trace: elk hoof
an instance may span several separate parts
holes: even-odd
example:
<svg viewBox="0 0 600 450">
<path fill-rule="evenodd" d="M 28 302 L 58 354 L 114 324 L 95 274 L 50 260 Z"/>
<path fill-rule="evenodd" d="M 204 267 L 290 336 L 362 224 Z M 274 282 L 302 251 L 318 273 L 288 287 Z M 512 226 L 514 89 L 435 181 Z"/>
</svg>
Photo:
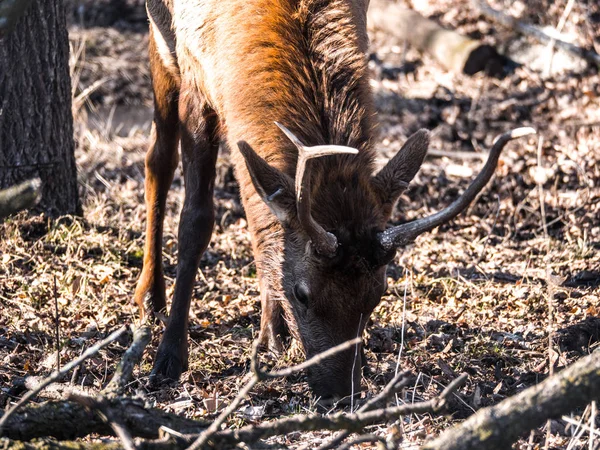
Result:
<svg viewBox="0 0 600 450">
<path fill-rule="evenodd" d="M 156 385 L 160 384 L 164 381 L 178 381 L 183 371 L 187 370 L 188 366 L 188 360 L 187 349 L 183 351 L 171 345 L 161 343 L 158 350 L 150 377 L 150 385 Z"/>
</svg>

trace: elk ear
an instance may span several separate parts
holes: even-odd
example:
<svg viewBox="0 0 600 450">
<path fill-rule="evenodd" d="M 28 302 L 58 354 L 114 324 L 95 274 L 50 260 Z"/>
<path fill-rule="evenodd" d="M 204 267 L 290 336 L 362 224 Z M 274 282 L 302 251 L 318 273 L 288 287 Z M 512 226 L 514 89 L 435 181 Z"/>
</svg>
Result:
<svg viewBox="0 0 600 450">
<path fill-rule="evenodd" d="M 239 141 L 237 145 L 244 159 L 253 184 L 257 192 L 282 224 L 289 224 L 296 215 L 296 206 L 294 194 L 294 182 L 290 177 L 270 165 L 256 153 L 248 143 L 244 141 Z"/>
<path fill-rule="evenodd" d="M 403 146 L 398 152 L 372 180 L 372 184 L 380 198 L 385 217 L 390 217 L 393 208 L 400 195 L 404 192 L 422 164 L 428 149 L 430 132 L 424 129 L 421 129 L 409 137 Z"/>
</svg>

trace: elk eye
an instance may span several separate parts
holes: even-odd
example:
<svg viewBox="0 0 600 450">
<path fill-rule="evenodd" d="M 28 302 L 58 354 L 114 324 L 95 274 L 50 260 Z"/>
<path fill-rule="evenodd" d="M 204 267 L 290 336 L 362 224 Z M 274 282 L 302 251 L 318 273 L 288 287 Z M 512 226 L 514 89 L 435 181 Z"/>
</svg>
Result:
<svg viewBox="0 0 600 450">
<path fill-rule="evenodd" d="M 309 295 L 309 293 L 307 288 L 304 284 L 298 283 L 294 285 L 294 295 L 297 301 L 305 306 L 308 305 Z"/>
</svg>

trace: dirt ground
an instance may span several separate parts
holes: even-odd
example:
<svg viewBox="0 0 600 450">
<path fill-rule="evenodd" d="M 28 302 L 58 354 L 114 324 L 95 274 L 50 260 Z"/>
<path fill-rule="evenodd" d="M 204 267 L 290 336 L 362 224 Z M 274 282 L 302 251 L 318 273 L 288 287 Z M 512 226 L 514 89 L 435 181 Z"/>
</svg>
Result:
<svg viewBox="0 0 600 450">
<path fill-rule="evenodd" d="M 394 223 L 424 216 L 447 206 L 471 182 L 495 136 L 517 126 L 536 127 L 540 136 L 508 144 L 495 177 L 466 214 L 425 236 L 400 252 L 388 270 L 389 289 L 371 318 L 366 337 L 369 372 L 364 376 L 365 396 L 378 392 L 392 377 L 397 366 L 415 373 L 415 384 L 403 391 L 401 401 L 411 402 L 432 397 L 461 372 L 469 373 L 469 381 L 452 403 L 448 416 L 405 416 L 400 423 L 404 437 L 402 448 L 415 448 L 426 439 L 476 411 L 527 388 L 597 347 L 600 336 L 600 81 L 599 71 L 557 53 L 554 73 L 546 77 L 530 67 L 528 58 L 501 79 L 479 74 L 472 77 L 447 73 L 434 60 L 387 37 L 375 36 L 371 49 L 372 85 L 379 112 L 380 133 L 377 145 L 382 161 L 394 154 L 409 134 L 424 126 L 433 130 L 432 153 L 394 212 Z M 151 115 L 152 96 L 146 54 L 148 35 L 142 0 L 69 1 L 78 169 L 85 218 L 65 217 L 55 221 L 22 214 L 0 225 L 0 408 L 22 395 L 22 377 L 47 374 L 56 366 L 55 307 L 59 308 L 60 360 L 68 361 L 124 323 L 133 323 L 138 317 L 131 298 L 141 266 L 144 231 L 143 165 Z M 238 392 L 242 375 L 248 372 L 250 346 L 259 329 L 258 285 L 243 211 L 226 154 L 220 157 L 216 191 L 217 219 L 210 247 L 202 259 L 191 308 L 190 366 L 180 383 L 157 391 L 146 387 L 158 338 L 156 334 L 129 390 L 165 409 L 191 417 L 211 418 Z M 469 0 L 416 1 L 404 3 L 447 26 L 506 50 L 527 48 L 538 56 L 547 49 L 494 24 L 471 8 Z M 303 375 L 259 384 L 228 426 L 315 410 L 315 402 Z M 578 0 L 563 30 L 579 45 L 600 51 L 600 8 L 594 0 Z M 589 448 L 589 436 L 564 420 L 552 421 L 550 437 L 541 428 L 524 437 L 514 448 Z M 128 342 L 126 338 L 91 359 L 65 382 L 88 389 L 99 389 L 108 380 Z M 163 256 L 170 298 L 175 276 L 178 214 L 183 201 L 183 180 L 178 170 L 168 200 Z M 556 26 L 567 1 L 538 0 L 513 2 L 498 0 L 490 3 L 535 25 Z M 332 434 L 325 432 L 295 434 L 269 441 L 277 447 L 317 446 Z M 262 361 L 280 368 L 302 358 L 294 344 L 281 358 L 263 354 Z M 589 409 L 574 412 L 574 420 L 589 420 Z M 374 427 L 370 432 L 385 433 L 385 427 Z"/>
</svg>

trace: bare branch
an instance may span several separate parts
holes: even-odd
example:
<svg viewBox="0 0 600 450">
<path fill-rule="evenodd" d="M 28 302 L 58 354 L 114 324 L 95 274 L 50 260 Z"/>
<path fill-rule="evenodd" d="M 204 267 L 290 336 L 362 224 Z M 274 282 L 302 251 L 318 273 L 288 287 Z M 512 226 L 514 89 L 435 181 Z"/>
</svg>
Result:
<svg viewBox="0 0 600 450">
<path fill-rule="evenodd" d="M 455 31 L 443 28 L 435 22 L 424 17 L 412 9 L 406 9 L 402 3 L 385 0 L 372 0 L 367 13 L 367 23 L 371 33 L 381 31 L 385 36 L 386 40 L 391 38 L 399 44 L 406 42 L 421 52 L 427 53 L 434 58 L 447 70 L 457 73 L 463 73 L 469 75 L 485 70 L 494 75 L 502 74 L 503 57 L 499 55 L 495 48 L 480 41 L 474 40 Z"/>
<path fill-rule="evenodd" d="M 348 442 L 343 444 L 336 448 L 339 450 L 349 450 L 352 446 L 364 443 L 369 443 L 378 442 L 384 446 L 384 448 L 387 448 L 387 442 L 383 437 L 372 434 L 367 434 L 369 435 L 364 435 L 360 436 Z"/>
<path fill-rule="evenodd" d="M 60 371 L 55 371 L 34 389 L 28 392 L 11 408 L 4 414 L 0 420 L 0 435 L 2 435 L 2 431 L 4 426 L 8 420 L 17 410 L 28 402 L 46 387 L 57 380 L 92 356 L 98 353 L 103 348 L 116 340 L 127 331 L 127 326 L 124 326 L 119 329 L 108 336 L 108 337 L 89 348 L 78 358 L 65 365 Z"/>
<path fill-rule="evenodd" d="M 281 370 L 268 372 L 260 372 L 259 376 L 263 379 L 268 378 L 286 377 L 320 363 L 326 359 L 336 354 L 344 351 L 350 349 L 361 342 L 361 338 L 359 337 L 344 342 L 312 357 L 304 362 Z"/>
<path fill-rule="evenodd" d="M 215 433 L 211 439 L 215 444 L 222 445 L 238 442 L 252 443 L 262 439 L 295 431 L 336 430 L 346 430 L 350 432 L 360 432 L 366 426 L 389 420 L 395 420 L 400 416 L 415 413 L 438 412 L 445 406 L 447 398 L 459 389 L 467 381 L 467 375 L 463 374 L 450 383 L 439 396 L 429 401 L 379 409 L 373 411 L 348 414 L 341 412 L 327 416 L 317 415 L 301 415 L 256 425 L 247 426 L 237 430 L 226 430 Z"/>
<path fill-rule="evenodd" d="M 58 440 L 67 440 L 79 438 L 95 433 L 102 436 L 114 435 L 114 430 L 98 416 L 90 412 L 87 408 L 76 402 L 61 400 L 26 405 L 9 419 L 4 427 L 2 436 L 12 439 L 27 441 L 44 437 L 52 437 Z M 110 408 L 115 420 L 124 425 L 133 436 L 149 439 L 155 439 L 159 437 L 159 430 L 161 426 L 177 430 L 181 433 L 191 435 L 196 435 L 208 427 L 210 422 L 202 420 L 192 420 L 145 405 L 144 400 L 125 397 L 116 397 L 103 399 Z"/>
</svg>

